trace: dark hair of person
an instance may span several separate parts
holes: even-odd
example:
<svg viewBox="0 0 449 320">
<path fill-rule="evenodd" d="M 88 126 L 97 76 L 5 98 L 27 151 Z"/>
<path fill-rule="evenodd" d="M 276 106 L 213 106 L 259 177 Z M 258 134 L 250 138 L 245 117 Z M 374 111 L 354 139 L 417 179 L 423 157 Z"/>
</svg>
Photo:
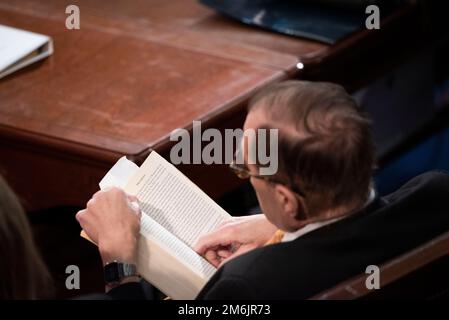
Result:
<svg viewBox="0 0 449 320">
<path fill-rule="evenodd" d="M 35 244 L 29 223 L 25 213 L 17 197 L 8 185 L 4 179 L 0 175 L 0 284 L 0 300 L 7 299 L 30 299 L 47 298 L 51 281 L 49 273 L 43 261 Z"/>
<path fill-rule="evenodd" d="M 286 185 L 294 185 L 305 194 L 304 200 L 309 216 L 328 209 L 343 206 L 357 206 L 363 204 L 368 195 L 375 158 L 375 150 L 371 132 L 370 121 L 362 114 L 355 101 L 340 85 L 329 83 L 291 80 L 276 84 L 255 95 L 249 104 L 249 112 L 262 111 L 268 120 L 264 127 L 277 128 L 279 132 L 278 143 L 278 155 L 279 163 L 276 180 L 284 181 Z"/>
</svg>

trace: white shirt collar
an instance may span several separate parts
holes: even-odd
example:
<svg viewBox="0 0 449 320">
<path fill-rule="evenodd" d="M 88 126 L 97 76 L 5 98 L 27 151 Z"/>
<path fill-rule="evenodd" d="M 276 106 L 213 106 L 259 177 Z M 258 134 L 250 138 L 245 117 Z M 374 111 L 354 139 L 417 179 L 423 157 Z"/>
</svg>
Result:
<svg viewBox="0 0 449 320">
<path fill-rule="evenodd" d="M 349 215 L 345 215 L 332 219 L 324 221 L 319 222 L 311 223 L 298 230 L 294 232 L 289 233 L 285 233 L 282 239 L 282 242 L 286 242 L 294 240 L 310 232 L 325 226 L 343 219 L 348 216 L 350 215 L 349 213 Z M 372 188 L 371 187 L 369 196 L 367 200 L 361 210 L 367 207 L 374 199 L 376 195 L 376 191 Z"/>
</svg>

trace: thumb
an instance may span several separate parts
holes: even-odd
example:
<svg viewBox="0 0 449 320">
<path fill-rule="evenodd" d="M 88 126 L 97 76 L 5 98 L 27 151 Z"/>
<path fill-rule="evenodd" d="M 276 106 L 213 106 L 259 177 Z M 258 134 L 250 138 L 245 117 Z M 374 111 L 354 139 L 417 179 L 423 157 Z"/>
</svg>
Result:
<svg viewBox="0 0 449 320">
<path fill-rule="evenodd" d="M 134 210 L 139 217 L 141 215 L 139 202 L 136 196 L 127 194 L 126 196 L 128 205 L 132 208 L 133 212 Z"/>
</svg>

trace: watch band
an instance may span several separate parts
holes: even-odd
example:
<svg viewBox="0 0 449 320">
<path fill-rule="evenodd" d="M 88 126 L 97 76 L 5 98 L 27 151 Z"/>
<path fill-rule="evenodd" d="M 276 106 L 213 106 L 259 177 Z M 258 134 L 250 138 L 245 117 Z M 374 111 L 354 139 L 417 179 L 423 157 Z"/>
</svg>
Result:
<svg viewBox="0 0 449 320">
<path fill-rule="evenodd" d="M 116 284 L 120 283 L 123 278 L 134 276 L 138 276 L 137 269 L 136 265 L 127 263 L 119 262 L 114 260 L 114 261 L 105 264 L 104 269 L 104 277 L 105 283 L 109 285 Z"/>
</svg>

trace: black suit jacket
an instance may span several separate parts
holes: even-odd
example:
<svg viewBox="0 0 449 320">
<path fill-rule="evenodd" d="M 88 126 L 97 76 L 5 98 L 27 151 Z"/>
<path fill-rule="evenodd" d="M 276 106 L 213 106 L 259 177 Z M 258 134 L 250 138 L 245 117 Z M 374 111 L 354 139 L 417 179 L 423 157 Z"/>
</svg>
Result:
<svg viewBox="0 0 449 320">
<path fill-rule="evenodd" d="M 436 171 L 423 174 L 410 181 L 394 193 L 382 198 L 378 198 L 364 210 L 331 224 L 306 234 L 294 241 L 262 247 L 234 259 L 222 266 L 210 280 L 198 295 L 197 299 L 303 299 L 308 298 L 366 270 L 367 265 L 378 265 L 428 241 L 449 229 L 449 173 Z M 138 285 L 130 285 L 115 288 L 109 296 L 116 298 L 142 298 L 141 291 Z"/>
</svg>

